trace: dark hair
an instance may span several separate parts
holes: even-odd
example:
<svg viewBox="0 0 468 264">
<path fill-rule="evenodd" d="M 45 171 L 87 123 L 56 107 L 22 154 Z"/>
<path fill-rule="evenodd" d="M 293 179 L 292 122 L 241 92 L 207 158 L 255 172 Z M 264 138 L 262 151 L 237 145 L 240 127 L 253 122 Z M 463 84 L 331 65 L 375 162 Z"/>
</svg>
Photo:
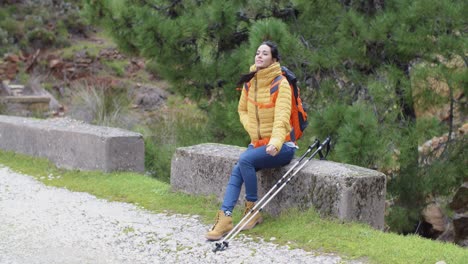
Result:
<svg viewBox="0 0 468 264">
<path fill-rule="evenodd" d="M 270 46 L 272 58 L 276 59 L 279 62 L 281 58 L 277 45 L 273 42 L 268 40 L 263 42 L 258 46 L 265 45 Z M 246 74 L 241 75 L 241 76 L 238 82 L 237 81 L 237 86 L 240 86 L 245 83 L 250 81 L 255 75 L 257 71 L 253 71 Z"/>
<path fill-rule="evenodd" d="M 277 47 L 276 43 L 275 43 L 271 41 L 265 41 L 261 43 L 261 45 L 265 45 L 269 46 L 271 50 L 272 58 L 276 59 L 279 62 L 281 58 L 281 57 L 279 53 L 278 47 Z"/>
</svg>

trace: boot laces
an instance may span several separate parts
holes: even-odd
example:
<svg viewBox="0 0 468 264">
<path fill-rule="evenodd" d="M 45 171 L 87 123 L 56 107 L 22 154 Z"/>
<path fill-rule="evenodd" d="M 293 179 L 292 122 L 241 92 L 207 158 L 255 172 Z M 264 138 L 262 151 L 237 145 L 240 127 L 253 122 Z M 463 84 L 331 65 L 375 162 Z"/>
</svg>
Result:
<svg viewBox="0 0 468 264">
<path fill-rule="evenodd" d="M 213 226 L 211 227 L 209 231 L 213 231 L 218 223 L 219 223 L 220 218 L 220 214 L 218 213 L 215 218 L 215 222 Z"/>
<path fill-rule="evenodd" d="M 255 205 L 255 203 L 253 203 L 249 204 L 251 203 L 247 204 L 246 205 L 244 213 L 244 217 L 246 215 L 252 210 Z"/>
<path fill-rule="evenodd" d="M 244 216 L 248 214 L 251 209 L 252 208 L 245 208 L 244 215 Z"/>
</svg>

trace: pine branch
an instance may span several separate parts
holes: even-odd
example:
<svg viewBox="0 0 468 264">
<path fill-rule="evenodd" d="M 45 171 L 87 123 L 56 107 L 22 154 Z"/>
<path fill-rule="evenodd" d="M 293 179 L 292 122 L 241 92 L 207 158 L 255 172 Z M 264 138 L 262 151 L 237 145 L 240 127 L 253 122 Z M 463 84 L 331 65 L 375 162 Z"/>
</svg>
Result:
<svg viewBox="0 0 468 264">
<path fill-rule="evenodd" d="M 168 10 L 174 7 L 182 2 L 182 0 L 173 0 L 169 6 L 164 7 L 160 7 L 153 3 L 149 3 L 151 2 L 147 0 L 141 0 L 143 3 L 149 6 L 158 11 L 163 11 Z"/>
<path fill-rule="evenodd" d="M 155 4 L 147 0 L 141 0 L 143 3 L 156 10 L 160 12 L 164 12 L 167 15 L 171 17 L 177 17 L 178 15 L 174 10 L 174 9 L 177 5 L 182 4 L 182 0 L 173 0 L 169 6 L 163 7 L 158 6 Z"/>
<path fill-rule="evenodd" d="M 464 62 L 466 68 L 467 66 L 468 68 L 468 57 L 463 54 L 461 54 L 461 56 Z"/>
</svg>

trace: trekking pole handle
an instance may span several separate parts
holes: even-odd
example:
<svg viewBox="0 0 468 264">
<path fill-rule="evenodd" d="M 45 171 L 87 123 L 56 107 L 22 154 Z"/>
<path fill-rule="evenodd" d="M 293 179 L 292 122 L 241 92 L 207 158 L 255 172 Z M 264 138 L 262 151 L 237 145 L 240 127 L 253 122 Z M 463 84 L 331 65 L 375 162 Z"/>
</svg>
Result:
<svg viewBox="0 0 468 264">
<path fill-rule="evenodd" d="M 310 151 L 315 148 L 320 144 L 320 141 L 317 139 L 315 139 L 313 144 L 311 144 L 308 148 L 309 152 Z"/>
<path fill-rule="evenodd" d="M 330 135 L 329 137 L 328 135 L 327 137 L 322 144 L 322 146 L 324 146 L 330 143 L 331 139 Z"/>
<path fill-rule="evenodd" d="M 224 238 L 221 244 L 218 245 L 221 247 L 225 247 L 221 245 L 225 242 L 229 242 L 245 225 L 251 219 L 255 216 L 250 214 L 251 213 L 256 211 L 260 208 L 262 208 L 264 203 L 272 193 L 284 183 L 287 178 L 294 170 L 294 169 L 298 167 L 307 155 L 320 145 L 320 141 L 317 139 L 315 139 L 314 143 L 310 145 L 306 151 L 296 162 L 270 190 L 260 199 L 250 211 L 248 215 L 247 213 L 241 220 Z M 242 222 L 246 223 L 241 226 Z M 248 221 L 241 221 L 246 220 Z"/>
<path fill-rule="evenodd" d="M 299 167 L 298 170 L 302 169 L 302 168 L 305 164 L 306 163 L 312 159 L 317 153 L 321 154 L 321 150 L 330 143 L 331 138 L 329 135 L 323 142 L 314 152 L 307 160 L 306 162 L 302 164 L 303 165 Z"/>
<path fill-rule="evenodd" d="M 300 162 L 306 157 L 304 156 L 307 156 L 312 150 L 320 145 L 320 141 L 317 139 L 315 139 L 314 143 L 309 146 L 305 153 L 301 156 L 297 162 L 299 163 Z"/>
<path fill-rule="evenodd" d="M 328 136 L 327 137 L 320 147 L 319 148 L 319 152 L 320 160 L 326 160 L 326 158 L 328 155 L 330 151 L 330 146 L 331 138 L 332 137 Z M 323 155 L 322 150 L 323 146 L 324 148 L 326 145 L 325 155 Z"/>
</svg>

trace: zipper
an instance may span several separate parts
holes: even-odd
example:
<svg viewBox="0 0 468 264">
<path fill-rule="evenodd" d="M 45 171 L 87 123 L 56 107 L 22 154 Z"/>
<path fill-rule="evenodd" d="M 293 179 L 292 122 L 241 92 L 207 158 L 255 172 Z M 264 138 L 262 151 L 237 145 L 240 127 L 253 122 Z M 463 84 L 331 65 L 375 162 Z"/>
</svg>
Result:
<svg viewBox="0 0 468 264">
<path fill-rule="evenodd" d="M 255 109 L 257 124 L 257 133 L 258 139 L 260 139 L 262 138 L 260 132 L 260 123 L 259 112 L 259 108 L 256 104 Z M 255 86 L 254 101 L 257 102 L 258 88 L 258 82 L 256 74 L 255 77 Z"/>
</svg>

